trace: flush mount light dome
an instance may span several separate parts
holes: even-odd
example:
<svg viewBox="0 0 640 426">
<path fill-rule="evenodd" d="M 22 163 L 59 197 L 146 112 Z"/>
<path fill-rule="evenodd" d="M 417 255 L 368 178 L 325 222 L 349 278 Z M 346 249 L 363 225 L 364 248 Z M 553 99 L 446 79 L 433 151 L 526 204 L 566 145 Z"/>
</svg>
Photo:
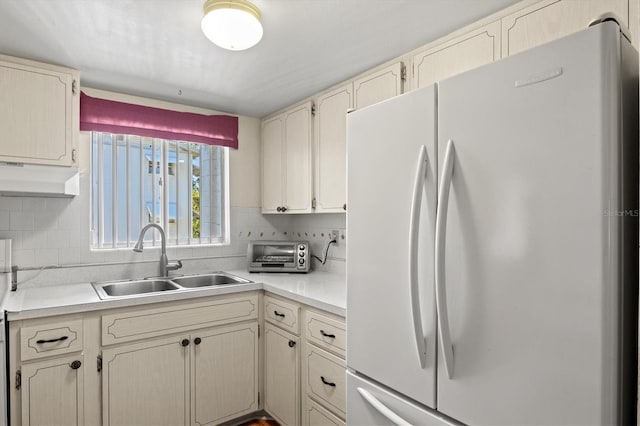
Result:
<svg viewBox="0 0 640 426">
<path fill-rule="evenodd" d="M 201 23 L 202 31 L 210 41 L 222 48 L 235 51 L 248 49 L 258 43 L 261 39 L 263 34 L 263 30 L 260 20 L 260 12 L 258 8 L 247 0 L 207 0 L 204 4 L 204 16 Z"/>
</svg>

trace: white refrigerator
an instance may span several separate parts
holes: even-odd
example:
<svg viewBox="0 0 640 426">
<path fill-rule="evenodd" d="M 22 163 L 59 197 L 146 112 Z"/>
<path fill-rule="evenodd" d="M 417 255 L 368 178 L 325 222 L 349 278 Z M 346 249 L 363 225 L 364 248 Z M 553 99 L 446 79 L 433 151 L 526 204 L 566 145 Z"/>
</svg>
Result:
<svg viewBox="0 0 640 426">
<path fill-rule="evenodd" d="M 413 424 L 528 425 L 586 425 L 635 423 L 637 355 L 638 217 L 638 56 L 615 22 L 604 22 L 581 32 L 347 115 L 347 232 L 347 425 Z"/>
</svg>

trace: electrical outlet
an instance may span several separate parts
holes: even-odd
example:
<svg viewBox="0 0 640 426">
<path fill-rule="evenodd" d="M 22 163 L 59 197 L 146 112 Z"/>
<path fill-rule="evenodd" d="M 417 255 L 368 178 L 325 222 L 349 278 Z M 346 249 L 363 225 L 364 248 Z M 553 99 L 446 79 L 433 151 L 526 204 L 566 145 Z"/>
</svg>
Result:
<svg viewBox="0 0 640 426">
<path fill-rule="evenodd" d="M 331 233 L 331 239 L 335 241 L 335 242 L 336 247 L 339 243 L 339 231 L 337 230 L 332 230 Z"/>
</svg>

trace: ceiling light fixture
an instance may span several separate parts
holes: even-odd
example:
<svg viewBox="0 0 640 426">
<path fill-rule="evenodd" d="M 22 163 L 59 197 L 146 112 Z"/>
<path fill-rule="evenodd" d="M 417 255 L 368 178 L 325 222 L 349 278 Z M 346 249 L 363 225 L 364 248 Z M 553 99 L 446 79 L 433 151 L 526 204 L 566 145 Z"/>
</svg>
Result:
<svg viewBox="0 0 640 426">
<path fill-rule="evenodd" d="M 255 45 L 261 40 L 263 33 L 263 29 L 260 21 L 261 17 L 259 9 L 249 1 L 245 0 L 208 0 L 203 4 L 204 16 L 201 23 L 201 27 L 203 32 L 208 39 L 216 45 L 225 49 L 237 51 L 247 49 Z"/>
</svg>

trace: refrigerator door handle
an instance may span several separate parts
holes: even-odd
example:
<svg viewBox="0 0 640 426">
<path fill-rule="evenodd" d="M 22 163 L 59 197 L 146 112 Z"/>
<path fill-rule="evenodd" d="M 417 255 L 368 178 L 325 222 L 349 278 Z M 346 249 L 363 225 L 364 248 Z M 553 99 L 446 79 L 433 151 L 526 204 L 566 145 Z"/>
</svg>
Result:
<svg viewBox="0 0 640 426">
<path fill-rule="evenodd" d="M 402 418 L 387 407 L 368 391 L 360 387 L 357 387 L 357 390 L 360 394 L 373 408 L 390 421 L 395 425 L 400 426 L 411 426 L 411 424 Z"/>
<path fill-rule="evenodd" d="M 438 207 L 436 217 L 435 244 L 435 271 L 436 305 L 440 343 L 443 351 L 445 368 L 449 379 L 453 379 L 454 366 L 453 349 L 451 341 L 448 318 L 446 294 L 445 267 L 445 253 L 446 225 L 449 196 L 453 172 L 455 151 L 453 141 L 449 138 L 446 148 L 443 167 L 438 194 Z"/>
<path fill-rule="evenodd" d="M 419 359 L 421 368 L 425 368 L 426 364 L 426 355 L 427 351 L 422 322 L 419 290 L 418 269 L 418 251 L 420 214 L 427 163 L 427 150 L 424 144 L 420 150 L 414 183 L 409 226 L 409 267 L 411 306 L 412 310 L 413 324 Z"/>
</svg>

